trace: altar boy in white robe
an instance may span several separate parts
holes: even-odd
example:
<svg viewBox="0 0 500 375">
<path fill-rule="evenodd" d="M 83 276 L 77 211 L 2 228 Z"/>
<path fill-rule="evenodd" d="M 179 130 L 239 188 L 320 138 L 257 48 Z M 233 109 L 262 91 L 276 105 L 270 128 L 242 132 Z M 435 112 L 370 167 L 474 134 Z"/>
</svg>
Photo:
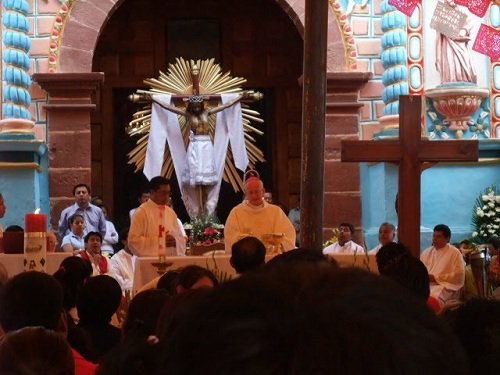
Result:
<svg viewBox="0 0 500 375">
<path fill-rule="evenodd" d="M 134 271 L 135 260 L 136 256 L 132 254 L 128 245 L 128 230 L 124 230 L 120 235 L 120 240 L 123 248 L 115 254 L 112 257 L 109 261 L 110 268 L 111 268 L 113 277 L 118 281 L 123 292 L 132 290 Z"/>
<path fill-rule="evenodd" d="M 257 177 L 253 176 L 245 179 L 245 200 L 241 203 L 232 209 L 225 224 L 224 235 L 225 249 L 226 253 L 231 253 L 231 249 L 233 244 L 240 239 L 247 236 L 252 236 L 262 240 L 263 236 L 273 234 L 282 235 L 281 242 L 284 252 L 295 248 L 296 233 L 293 225 L 280 207 L 276 205 L 270 204 L 264 200 L 264 194 L 265 190 L 262 181 Z"/>
<path fill-rule="evenodd" d="M 157 256 L 161 255 L 172 256 L 178 256 L 185 255 L 185 251 L 186 241 L 180 230 L 175 212 L 168 206 L 168 202 L 171 191 L 169 180 L 161 176 L 157 176 L 150 179 L 150 199 L 141 205 L 133 215 L 128 237 L 128 243 L 133 254 L 137 256 Z"/>
<path fill-rule="evenodd" d="M 439 224 L 434 227 L 432 246 L 422 252 L 420 258 L 428 270 L 430 283 L 430 292 L 431 296 L 437 299 L 442 307 L 448 301 L 460 298 L 465 279 L 465 263 L 462 255 L 460 251 L 449 243 L 451 236 L 451 230 L 447 225 Z"/>
</svg>

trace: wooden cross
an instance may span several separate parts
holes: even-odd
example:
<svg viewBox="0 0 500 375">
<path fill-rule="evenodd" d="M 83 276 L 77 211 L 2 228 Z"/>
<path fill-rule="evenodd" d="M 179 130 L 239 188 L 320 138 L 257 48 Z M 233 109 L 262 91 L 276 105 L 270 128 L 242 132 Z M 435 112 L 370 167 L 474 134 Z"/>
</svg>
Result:
<svg viewBox="0 0 500 375">
<path fill-rule="evenodd" d="M 434 163 L 439 162 L 477 161 L 479 157 L 478 140 L 461 140 L 431 141 L 421 138 L 421 96 L 400 96 L 399 140 L 355 141 L 341 141 L 341 162 L 394 162 L 399 163 L 398 223 L 398 239 L 409 248 L 415 257 L 420 257 L 421 191 L 421 183 L 420 179 L 423 163 L 428 162 Z"/>
</svg>

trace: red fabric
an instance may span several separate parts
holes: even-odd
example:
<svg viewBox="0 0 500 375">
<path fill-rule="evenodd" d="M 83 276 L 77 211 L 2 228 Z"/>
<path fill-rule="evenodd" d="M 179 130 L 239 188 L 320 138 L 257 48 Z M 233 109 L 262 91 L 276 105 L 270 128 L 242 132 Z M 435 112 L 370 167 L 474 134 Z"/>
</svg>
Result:
<svg viewBox="0 0 500 375">
<path fill-rule="evenodd" d="M 75 364 L 75 375 L 96 375 L 97 365 L 84 359 L 76 350 L 72 349 L 71 348 L 72 351 Z"/>
<path fill-rule="evenodd" d="M 494 61 L 499 60 L 500 58 L 500 31 L 493 28 L 482 23 L 473 46 L 473 50 L 488 56 Z"/>
<path fill-rule="evenodd" d="M 413 13 L 415 9 L 420 2 L 420 0 L 389 0 L 388 3 L 396 8 L 403 13 L 410 17 Z"/>
<path fill-rule="evenodd" d="M 440 305 L 437 299 L 431 296 L 429 296 L 427 302 L 428 307 L 436 313 L 439 313 L 441 309 Z"/>
<path fill-rule="evenodd" d="M 486 13 L 490 5 L 491 1 L 492 0 L 455 0 L 455 3 L 459 5 L 466 6 L 469 10 L 472 13 L 480 17 L 483 17 Z"/>
<path fill-rule="evenodd" d="M 106 274 L 108 271 L 108 263 L 106 257 L 103 256 L 102 255 L 98 266 L 101 274 Z M 80 253 L 80 256 L 84 259 L 90 261 L 88 262 L 92 262 L 89 255 L 88 255 L 87 251 L 84 251 Z"/>
</svg>

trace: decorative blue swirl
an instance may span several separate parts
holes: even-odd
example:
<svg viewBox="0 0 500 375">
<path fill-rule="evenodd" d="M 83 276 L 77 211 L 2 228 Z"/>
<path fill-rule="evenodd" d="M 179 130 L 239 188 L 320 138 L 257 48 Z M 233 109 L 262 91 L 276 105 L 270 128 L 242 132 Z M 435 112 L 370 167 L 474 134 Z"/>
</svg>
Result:
<svg viewBox="0 0 500 375">
<path fill-rule="evenodd" d="M 29 92 L 32 82 L 29 72 L 30 66 L 29 52 L 31 45 L 30 39 L 27 35 L 29 31 L 29 23 L 26 16 L 29 12 L 29 5 L 27 0 L 4 0 L 3 5 L 5 9 L 2 19 L 5 30 L 2 37 L 5 48 L 2 56 L 4 64 L 3 76 L 6 83 L 3 90 L 4 101 L 3 106 L 3 116 L 6 118 L 14 118 L 31 119 L 31 114 L 29 110 L 31 102 L 31 97 Z"/>
<path fill-rule="evenodd" d="M 382 64 L 385 70 L 382 77 L 382 81 L 385 87 L 382 96 L 385 105 L 383 115 L 395 115 L 399 114 L 399 96 L 409 94 L 409 86 L 407 81 L 408 75 L 406 42 L 407 44 L 406 21 L 406 16 L 394 7 L 388 4 L 388 0 L 384 0 L 381 5 L 382 13 L 381 27 L 384 34 L 381 39 L 382 51 L 381 56 Z"/>
</svg>

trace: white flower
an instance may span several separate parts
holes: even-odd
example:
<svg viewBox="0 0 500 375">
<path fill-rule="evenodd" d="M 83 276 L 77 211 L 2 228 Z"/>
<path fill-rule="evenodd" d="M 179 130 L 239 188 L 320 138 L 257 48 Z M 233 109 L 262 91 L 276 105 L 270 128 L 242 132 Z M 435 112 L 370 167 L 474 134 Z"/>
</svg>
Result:
<svg viewBox="0 0 500 375">
<path fill-rule="evenodd" d="M 493 234 L 496 232 L 494 230 L 490 229 L 489 228 L 488 232 Z"/>
<path fill-rule="evenodd" d="M 495 196 L 495 199 L 497 203 L 500 203 L 500 195 L 496 195 L 498 196 Z"/>
<path fill-rule="evenodd" d="M 498 212 L 500 212 L 500 207 L 495 207 L 495 211 Z"/>
<path fill-rule="evenodd" d="M 496 205 L 492 202 L 489 202 L 488 205 L 490 208 L 494 208 L 495 206 Z"/>
<path fill-rule="evenodd" d="M 479 211 L 481 212 L 478 212 L 478 216 L 483 217 L 485 216 L 483 215 L 485 215 L 483 211 Z"/>
<path fill-rule="evenodd" d="M 477 237 L 478 236 L 478 232 L 473 232 L 472 235 L 472 237 Z"/>
<path fill-rule="evenodd" d="M 482 209 L 478 207 L 477 209 L 476 207 L 476 214 L 478 214 L 478 215 L 482 212 L 484 211 L 480 210 Z"/>
<path fill-rule="evenodd" d="M 488 195 L 482 195 L 482 200 L 485 202 L 489 201 L 489 199 Z"/>
</svg>

